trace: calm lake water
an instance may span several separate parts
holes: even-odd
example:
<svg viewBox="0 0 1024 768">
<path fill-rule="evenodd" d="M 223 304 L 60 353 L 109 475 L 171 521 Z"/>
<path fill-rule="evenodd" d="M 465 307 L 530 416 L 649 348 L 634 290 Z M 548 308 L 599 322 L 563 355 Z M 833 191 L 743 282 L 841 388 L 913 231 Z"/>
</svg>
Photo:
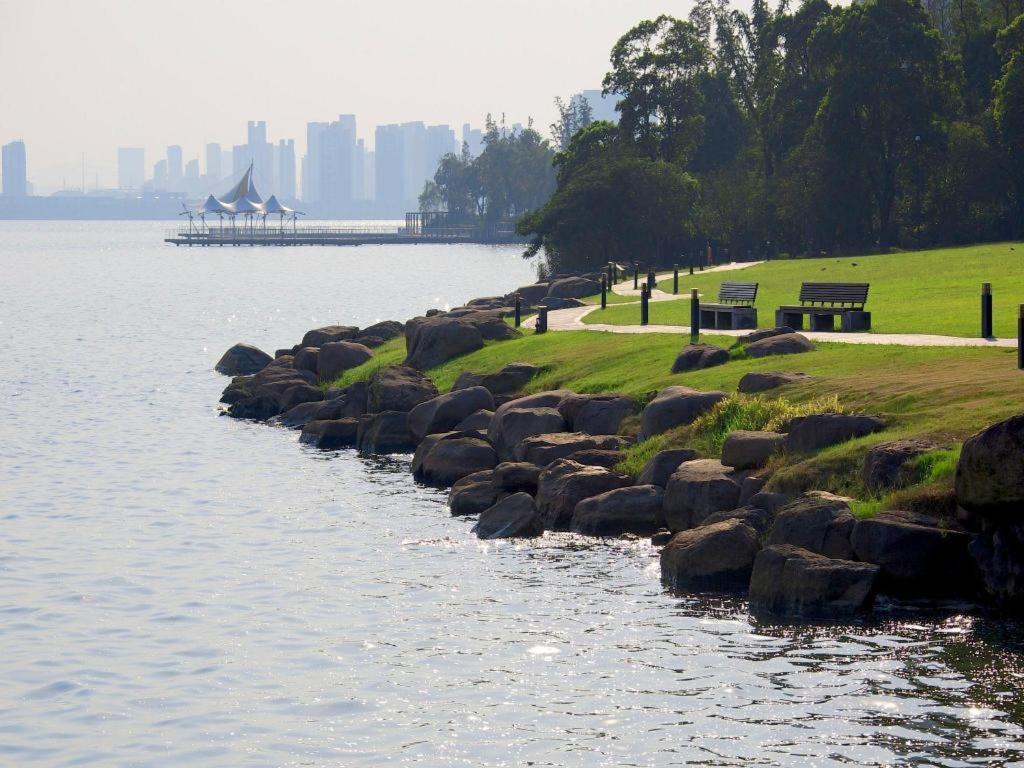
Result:
<svg viewBox="0 0 1024 768">
<path fill-rule="evenodd" d="M 755 624 L 740 601 L 665 594 L 659 585 L 657 561 L 649 545 L 552 536 L 530 543 L 480 543 L 470 534 L 471 520 L 450 518 L 444 494 L 412 483 L 406 458 L 361 460 L 350 452 L 320 453 L 298 445 L 296 433 L 218 417 L 217 398 L 226 381 L 211 369 L 226 346 L 243 339 L 270 350 L 295 343 L 310 327 L 339 322 L 363 325 L 514 288 L 534 275 L 516 249 L 479 246 L 189 250 L 162 245 L 163 223 L 0 223 L 0 766 L 315 766 L 1024 765 L 1024 660 L 1021 627 L 965 616 L 925 618 L 886 613 L 867 627 L 775 627 Z"/>
</svg>

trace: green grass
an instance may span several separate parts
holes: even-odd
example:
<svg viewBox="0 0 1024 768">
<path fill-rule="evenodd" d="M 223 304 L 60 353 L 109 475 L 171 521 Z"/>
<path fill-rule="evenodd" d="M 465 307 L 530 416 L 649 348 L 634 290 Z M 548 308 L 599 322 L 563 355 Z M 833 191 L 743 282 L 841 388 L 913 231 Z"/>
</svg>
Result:
<svg viewBox="0 0 1024 768">
<path fill-rule="evenodd" d="M 757 304 L 760 327 L 774 325 L 774 311 L 780 305 L 797 303 L 800 285 L 803 281 L 866 282 L 871 284 L 867 308 L 871 313 L 874 333 L 922 333 L 975 337 L 980 331 L 980 293 L 982 281 L 993 283 L 994 331 L 1000 338 L 1016 335 L 1017 304 L 1024 301 L 1024 244 L 1004 243 L 881 255 L 775 261 L 733 272 L 680 274 L 680 294 L 688 294 L 691 288 L 698 288 L 705 300 L 715 300 L 721 281 L 760 282 Z M 689 325 L 690 299 L 667 302 L 650 302 L 651 324 Z M 639 323 L 639 306 L 612 306 L 590 314 L 583 322 L 622 325 Z M 671 278 L 658 284 L 663 291 L 672 292 Z"/>
<path fill-rule="evenodd" d="M 625 296 L 614 293 L 609 290 L 606 294 L 606 304 L 611 305 L 616 304 L 639 303 L 639 296 Z M 585 297 L 581 299 L 584 303 L 598 305 L 600 304 L 600 293 L 593 296 Z"/>
</svg>

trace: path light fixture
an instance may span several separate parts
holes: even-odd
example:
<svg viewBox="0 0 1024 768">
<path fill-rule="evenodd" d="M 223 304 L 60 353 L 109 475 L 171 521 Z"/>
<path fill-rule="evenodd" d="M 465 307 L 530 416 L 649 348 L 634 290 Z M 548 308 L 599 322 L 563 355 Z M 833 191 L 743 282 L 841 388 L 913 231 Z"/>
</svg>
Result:
<svg viewBox="0 0 1024 768">
<path fill-rule="evenodd" d="M 981 337 L 986 339 L 993 338 L 992 309 L 992 296 L 991 283 L 986 282 L 982 284 L 981 299 Z"/>
</svg>

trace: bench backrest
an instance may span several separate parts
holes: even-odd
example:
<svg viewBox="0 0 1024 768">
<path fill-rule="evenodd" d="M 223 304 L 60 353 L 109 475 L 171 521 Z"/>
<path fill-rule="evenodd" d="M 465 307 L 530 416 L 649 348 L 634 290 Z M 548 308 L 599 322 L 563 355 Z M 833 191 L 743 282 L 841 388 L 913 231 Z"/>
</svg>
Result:
<svg viewBox="0 0 1024 768">
<path fill-rule="evenodd" d="M 817 305 L 844 306 L 848 305 L 852 308 L 863 308 L 866 302 L 869 288 L 869 283 L 828 283 L 804 282 L 801 287 L 800 296 L 801 304 Z"/>
<path fill-rule="evenodd" d="M 755 301 L 759 283 L 735 282 L 723 282 L 720 286 L 718 296 L 718 301 L 722 303 L 747 304 L 753 304 Z"/>
</svg>

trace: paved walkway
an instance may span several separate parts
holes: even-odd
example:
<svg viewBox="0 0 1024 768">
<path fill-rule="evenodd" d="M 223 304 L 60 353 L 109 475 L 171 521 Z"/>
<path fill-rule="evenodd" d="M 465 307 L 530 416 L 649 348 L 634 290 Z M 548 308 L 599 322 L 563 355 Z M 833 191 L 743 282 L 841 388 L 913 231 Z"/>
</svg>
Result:
<svg viewBox="0 0 1024 768">
<path fill-rule="evenodd" d="M 694 274 L 702 274 L 742 269 L 763 263 L 761 260 L 752 262 L 733 262 L 712 267 Z M 632 278 L 613 284 L 611 288 L 612 292 L 621 296 L 634 296 L 639 298 L 641 291 L 632 287 Z M 652 291 L 650 301 L 674 300 L 680 297 L 666 292 L 656 288 Z M 673 272 L 656 274 L 656 283 L 673 278 Z M 689 276 L 687 267 L 687 273 L 680 269 L 680 278 L 681 282 Z M 642 276 L 641 282 L 646 282 L 646 277 Z M 682 287 L 679 295 L 683 294 Z"/>
<path fill-rule="evenodd" d="M 1000 339 L 991 339 L 920 334 L 886 334 L 800 331 L 804 336 L 816 341 L 855 344 L 878 345 L 960 347 L 991 347 L 1016 348 L 1017 340 L 1012 338 Z M 691 329 L 687 326 L 667 325 L 617 325 L 582 322 L 584 317 L 595 311 L 601 311 L 599 305 L 548 311 L 548 331 L 600 331 L 625 334 L 660 333 L 666 334 L 689 335 Z M 632 280 L 612 286 L 614 293 L 625 296 L 639 296 L 639 290 L 632 289 Z M 704 273 L 741 269 L 761 262 L 727 264 L 704 270 Z M 708 330 L 706 334 L 737 337 L 750 333 L 750 330 Z M 652 300 L 670 300 L 680 298 L 656 289 L 652 295 Z M 523 327 L 531 328 L 535 327 L 535 316 L 523 321 Z M 672 277 L 672 273 L 655 276 L 660 281 Z M 629 302 L 610 306 L 628 306 L 637 302 Z"/>
</svg>

